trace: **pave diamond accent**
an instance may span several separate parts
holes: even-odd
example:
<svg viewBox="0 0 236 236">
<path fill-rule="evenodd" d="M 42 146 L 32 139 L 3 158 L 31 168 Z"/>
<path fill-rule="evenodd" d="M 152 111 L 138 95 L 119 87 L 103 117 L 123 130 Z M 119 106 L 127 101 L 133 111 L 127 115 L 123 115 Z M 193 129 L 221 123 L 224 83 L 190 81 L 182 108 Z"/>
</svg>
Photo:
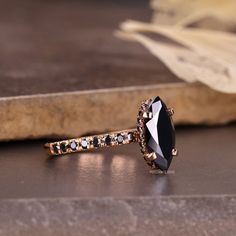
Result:
<svg viewBox="0 0 236 236">
<path fill-rule="evenodd" d="M 83 149 L 87 149 L 88 147 L 88 143 L 86 139 L 84 139 L 81 141 L 81 145 Z"/>
<path fill-rule="evenodd" d="M 122 144 L 124 140 L 124 137 L 120 134 L 118 134 L 117 137 L 117 142 L 120 144 Z"/>
<path fill-rule="evenodd" d="M 145 124 L 145 139 L 147 148 L 149 153 L 156 152 L 157 158 L 153 162 L 156 167 L 164 171 L 168 170 L 169 167 L 172 160 L 172 150 L 175 146 L 175 140 L 174 129 L 172 121 L 170 116 L 169 116 L 167 108 L 163 101 L 157 96 L 150 104 L 149 108 L 149 112 L 152 112 L 152 118 L 147 120 Z"/>
<path fill-rule="evenodd" d="M 74 152 L 77 148 L 78 144 L 74 141 L 73 140 L 70 144 L 70 147 Z"/>
</svg>

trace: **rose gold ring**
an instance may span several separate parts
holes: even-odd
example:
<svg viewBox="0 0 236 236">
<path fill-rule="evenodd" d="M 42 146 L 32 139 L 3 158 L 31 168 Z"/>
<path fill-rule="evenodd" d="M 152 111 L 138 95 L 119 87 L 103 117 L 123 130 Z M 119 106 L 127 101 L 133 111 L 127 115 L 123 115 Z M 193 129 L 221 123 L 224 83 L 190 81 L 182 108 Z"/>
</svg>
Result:
<svg viewBox="0 0 236 236">
<path fill-rule="evenodd" d="M 137 122 L 137 129 L 132 129 L 119 131 L 102 134 L 76 138 L 59 141 L 55 142 L 47 143 L 44 146 L 49 154 L 50 155 L 54 156 L 72 153 L 104 147 L 108 147 L 117 146 L 125 144 L 129 144 L 135 142 L 139 142 L 140 148 L 144 158 L 148 165 L 155 169 L 159 169 L 165 172 L 167 171 L 171 163 L 173 156 L 177 156 L 177 150 L 175 147 L 175 132 L 172 117 L 175 111 L 171 108 L 167 108 L 166 104 L 158 97 L 157 97 L 143 101 L 138 111 Z"/>
</svg>

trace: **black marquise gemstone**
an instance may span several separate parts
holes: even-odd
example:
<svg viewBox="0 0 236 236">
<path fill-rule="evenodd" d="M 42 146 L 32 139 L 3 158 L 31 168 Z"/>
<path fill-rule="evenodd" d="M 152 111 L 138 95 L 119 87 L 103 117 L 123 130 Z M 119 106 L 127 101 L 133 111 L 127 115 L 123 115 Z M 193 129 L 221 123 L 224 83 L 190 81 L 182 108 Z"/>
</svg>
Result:
<svg viewBox="0 0 236 236">
<path fill-rule="evenodd" d="M 154 161 L 155 166 L 160 169 L 164 171 L 168 170 L 172 160 L 172 150 L 175 146 L 175 133 L 173 123 L 171 118 L 168 113 L 167 108 L 164 102 L 158 97 L 155 97 L 152 101 L 149 107 L 149 111 L 153 113 L 153 118 L 148 120 L 145 124 L 145 136 L 147 147 L 149 152 L 156 152 L 157 157 Z"/>
<path fill-rule="evenodd" d="M 108 145 L 111 145 L 111 140 L 112 142 L 110 135 L 107 135 L 105 139 L 105 143 Z"/>
<path fill-rule="evenodd" d="M 67 147 L 66 143 L 61 143 L 60 146 L 60 150 L 61 148 L 62 152 L 66 152 L 67 151 Z"/>
<path fill-rule="evenodd" d="M 94 137 L 93 140 L 93 146 L 95 147 L 99 147 L 99 139 L 96 137 Z"/>
</svg>

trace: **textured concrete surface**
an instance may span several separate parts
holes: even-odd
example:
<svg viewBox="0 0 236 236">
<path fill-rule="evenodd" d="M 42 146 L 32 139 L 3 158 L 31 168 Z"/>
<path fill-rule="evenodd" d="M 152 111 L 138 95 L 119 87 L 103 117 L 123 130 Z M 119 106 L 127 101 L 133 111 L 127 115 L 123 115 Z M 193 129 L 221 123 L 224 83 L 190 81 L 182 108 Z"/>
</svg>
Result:
<svg viewBox="0 0 236 236">
<path fill-rule="evenodd" d="M 225 234 L 230 236 L 234 236 L 236 231 L 236 196 L 183 197 L 179 196 L 177 197 L 135 197 L 131 199 L 123 198 L 109 198 L 77 199 L 49 199 L 39 200 L 35 199 L 25 200 L 4 200 L 0 201 L 0 235 L 5 236 L 13 236 L 30 235 L 35 236 L 42 235 L 46 236 L 51 235 L 56 235 L 60 236 L 69 235 L 87 236 L 98 235 L 112 235 L 116 236 L 135 235 L 141 236 L 146 235 L 174 236 L 177 235 L 186 236 L 193 235 L 197 236 L 208 235 L 220 235 Z"/>
<path fill-rule="evenodd" d="M 175 109 L 174 120 L 175 124 L 223 124 L 235 119 L 236 115 L 236 95 L 230 95 L 219 93 L 202 86 L 188 85 L 179 83 L 176 84 L 149 86 L 122 88 L 94 91 L 89 91 L 59 94 L 30 96 L 0 99 L 0 121 L 1 125 L 0 140 L 4 140 L 25 139 L 49 137 L 53 138 L 76 137 L 89 133 L 120 130 L 136 126 L 136 118 L 138 109 L 142 100 L 158 95 L 171 107 Z"/>
<path fill-rule="evenodd" d="M 110 148 L 76 154 L 72 154 L 57 158 L 48 158 L 42 147 L 43 141 L 34 141 L 1 143 L 0 166 L 0 235 L 6 236 L 39 235 L 89 235 L 123 235 L 161 235 L 174 236 L 204 235 L 220 236 L 224 234 L 234 236 L 236 231 L 236 187 L 235 182 L 236 174 L 235 169 L 236 161 L 235 156 L 236 148 L 234 142 L 236 135 L 236 125 L 226 127 L 214 128 L 177 128 L 177 146 L 179 150 L 179 156 L 175 158 L 167 175 L 158 175 L 150 174 L 148 166 L 144 163 L 137 144 L 132 144 L 115 148 Z"/>
</svg>

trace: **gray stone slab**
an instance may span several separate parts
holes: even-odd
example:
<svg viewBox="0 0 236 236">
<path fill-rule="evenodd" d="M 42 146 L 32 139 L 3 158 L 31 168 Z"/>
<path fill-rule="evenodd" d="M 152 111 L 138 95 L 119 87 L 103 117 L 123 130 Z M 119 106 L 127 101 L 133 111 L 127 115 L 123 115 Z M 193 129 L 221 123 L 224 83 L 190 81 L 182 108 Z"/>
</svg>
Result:
<svg viewBox="0 0 236 236">
<path fill-rule="evenodd" d="M 57 158 L 53 157 L 48 157 L 43 148 L 43 141 L 1 143 L 0 170 L 0 183 L 1 189 L 0 194 L 0 198 L 24 198 L 77 197 L 119 197 L 173 195 L 183 195 L 236 194 L 236 185 L 233 183 L 236 178 L 236 173 L 234 167 L 236 164 L 235 154 L 236 148 L 233 141 L 236 140 L 236 125 L 216 128 L 177 128 L 177 145 L 180 155 L 174 159 L 168 175 L 153 175 L 149 173 L 149 168 L 145 163 L 140 152 L 138 143 L 121 146 L 114 148 L 104 148 L 93 151 L 62 156 Z"/>
<path fill-rule="evenodd" d="M 151 235 L 170 236 L 187 236 L 192 235 L 196 236 L 209 235 L 225 235 L 234 236 L 236 231 L 236 196 L 192 197 L 179 197 L 144 197 L 122 198 L 115 198 L 71 199 L 50 199 L 38 200 L 34 199 L 26 200 L 4 200 L 0 201 L 0 227 L 0 236 L 12 236 L 31 235 L 33 236 L 46 235 L 68 236 L 73 235 L 83 236 L 104 235 L 124 236 L 128 235 L 135 236 Z"/>
</svg>

